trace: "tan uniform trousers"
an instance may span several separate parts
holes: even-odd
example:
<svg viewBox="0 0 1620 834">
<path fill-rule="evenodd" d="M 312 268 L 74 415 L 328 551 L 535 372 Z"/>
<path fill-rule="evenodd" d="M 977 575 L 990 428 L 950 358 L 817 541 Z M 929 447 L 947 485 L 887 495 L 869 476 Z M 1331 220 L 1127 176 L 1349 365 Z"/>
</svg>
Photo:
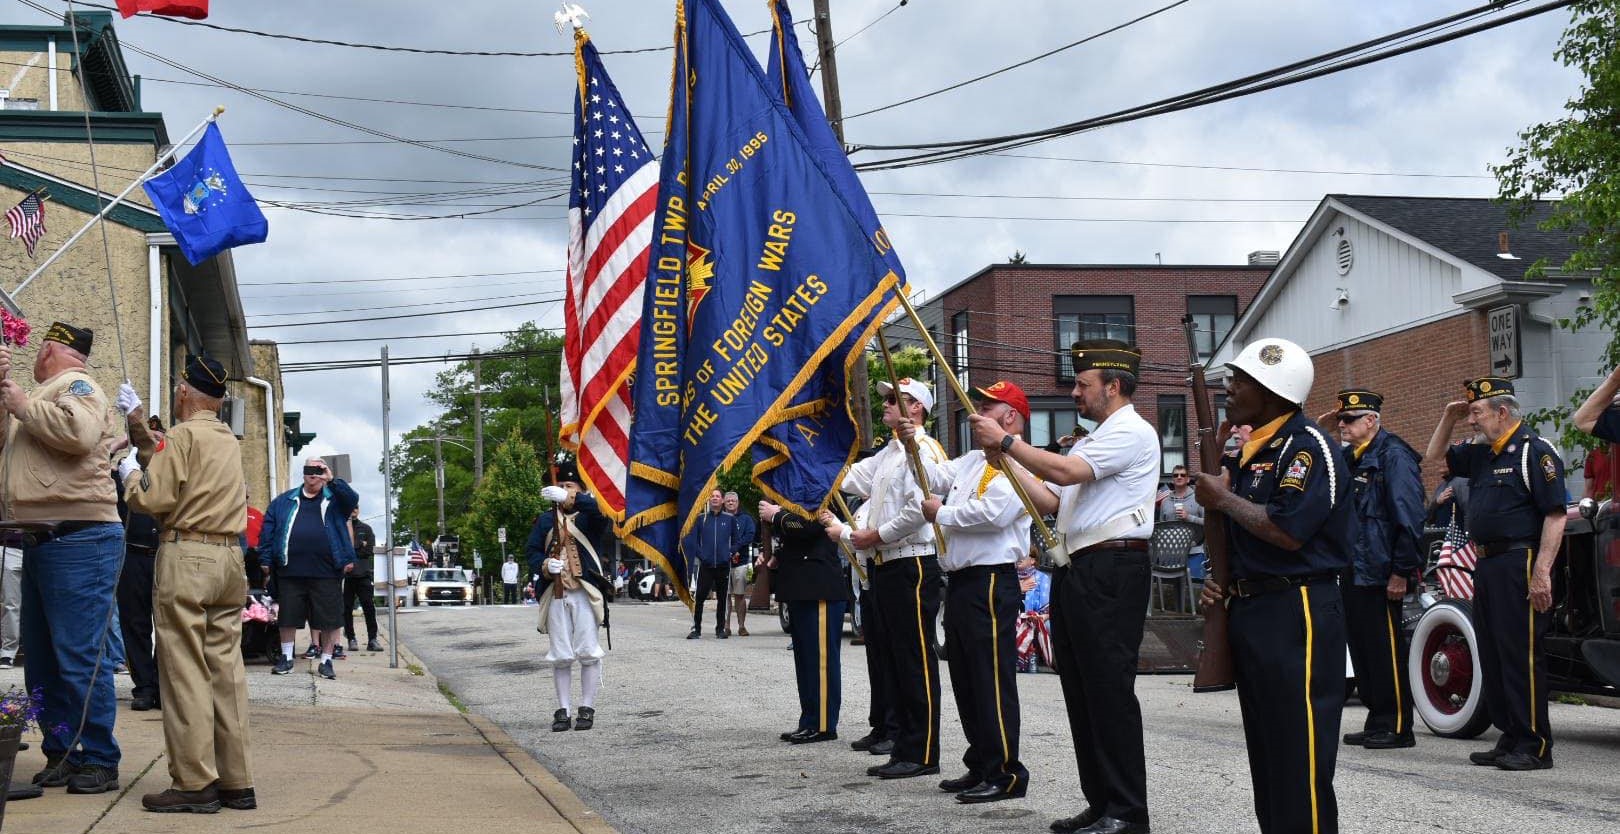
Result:
<svg viewBox="0 0 1620 834">
<path fill-rule="evenodd" d="M 185 541 L 165 541 L 159 548 L 155 568 L 153 604 L 165 744 L 173 788 L 198 792 L 217 780 L 221 789 L 241 789 L 253 786 L 249 759 L 248 694 L 241 648 L 241 614 L 247 589 L 241 553 L 237 547 Z"/>
</svg>

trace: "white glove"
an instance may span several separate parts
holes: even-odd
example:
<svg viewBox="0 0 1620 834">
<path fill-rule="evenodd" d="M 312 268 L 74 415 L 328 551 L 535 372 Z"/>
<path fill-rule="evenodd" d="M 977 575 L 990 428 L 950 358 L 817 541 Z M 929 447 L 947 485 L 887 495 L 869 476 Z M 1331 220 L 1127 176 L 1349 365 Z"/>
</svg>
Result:
<svg viewBox="0 0 1620 834">
<path fill-rule="evenodd" d="M 555 503 L 562 503 L 568 500 L 570 493 L 566 488 L 554 485 L 549 485 L 542 488 L 541 493 L 542 498 Z"/>
<path fill-rule="evenodd" d="M 566 566 L 564 562 L 560 559 L 554 558 L 547 558 L 545 565 L 548 572 L 553 575 L 560 575 L 564 570 Z"/>
<path fill-rule="evenodd" d="M 136 453 L 132 450 L 130 454 L 119 461 L 117 469 L 119 481 L 126 481 L 130 473 L 141 470 L 136 458 Z"/>
<path fill-rule="evenodd" d="M 115 400 L 116 407 L 126 416 L 141 407 L 142 402 L 137 393 L 130 383 L 126 382 L 120 385 Z"/>
</svg>

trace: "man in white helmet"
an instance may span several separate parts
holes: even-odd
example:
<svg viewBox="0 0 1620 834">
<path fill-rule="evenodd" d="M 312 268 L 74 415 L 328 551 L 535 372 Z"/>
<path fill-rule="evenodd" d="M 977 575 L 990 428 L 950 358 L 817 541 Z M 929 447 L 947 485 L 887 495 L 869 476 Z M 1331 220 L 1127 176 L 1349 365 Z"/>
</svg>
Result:
<svg viewBox="0 0 1620 834">
<path fill-rule="evenodd" d="M 1208 578 L 1202 594 L 1203 605 L 1227 604 L 1230 616 L 1229 636 L 1249 757 L 1260 832 L 1337 832 L 1337 807 L 1333 783 L 1344 694 L 1346 630 L 1337 578 L 1348 567 L 1355 526 L 1350 474 L 1338 443 L 1327 437 L 1301 410 L 1314 380 L 1314 366 L 1303 348 L 1284 339 L 1260 339 L 1248 345 L 1230 364 L 1226 385 L 1228 422 L 1255 427 L 1236 455 L 1226 456 L 1222 474 L 1198 474 L 1195 497 L 1204 508 L 1226 514 L 1229 524 L 1232 583 L 1224 589 Z"/>
</svg>

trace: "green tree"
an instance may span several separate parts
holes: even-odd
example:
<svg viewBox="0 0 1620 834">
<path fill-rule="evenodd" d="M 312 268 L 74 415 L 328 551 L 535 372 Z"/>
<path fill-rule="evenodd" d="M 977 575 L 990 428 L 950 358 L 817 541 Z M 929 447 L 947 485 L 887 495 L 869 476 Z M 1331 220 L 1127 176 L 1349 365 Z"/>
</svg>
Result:
<svg viewBox="0 0 1620 834">
<path fill-rule="evenodd" d="M 1506 163 L 1491 167 L 1498 180 L 1500 197 L 1509 202 L 1513 217 L 1523 220 L 1535 209 L 1537 199 L 1562 196 L 1540 225 L 1543 230 L 1569 232 L 1576 246 L 1563 264 L 1534 263 L 1529 276 L 1542 277 L 1551 265 L 1567 274 L 1587 274 L 1593 281 L 1592 299 L 1572 317 L 1558 320 L 1561 327 L 1571 330 L 1593 327 L 1610 335 L 1601 358 L 1605 369 L 1620 362 L 1620 200 L 1620 71 L 1620 0 L 1577 0 L 1571 7 L 1573 20 L 1563 35 L 1555 55 L 1564 64 L 1580 71 L 1586 79 L 1578 94 L 1565 104 L 1565 116 L 1521 131 L 1519 146 L 1509 149 Z M 1531 416 L 1535 421 L 1550 420 L 1561 431 L 1565 449 L 1593 445 L 1594 439 L 1574 429 L 1569 418 L 1574 408 L 1590 394 L 1590 388 L 1578 391 L 1567 404 Z"/>
<path fill-rule="evenodd" d="M 444 410 L 432 420 L 409 430 L 391 452 L 396 496 L 396 543 L 408 542 L 413 536 L 425 545 L 437 535 L 437 498 L 433 436 L 437 433 L 453 441 L 440 444 L 444 461 L 446 527 L 450 534 L 460 534 L 470 513 L 474 487 L 474 363 L 466 360 L 440 373 L 426 398 Z M 542 460 L 555 454 L 562 337 L 538 329 L 531 321 L 506 335 L 500 344 L 479 360 L 478 374 L 482 390 L 485 439 L 508 437 L 515 429 Z M 463 547 L 469 562 L 471 547 Z"/>
<path fill-rule="evenodd" d="M 498 541 L 498 529 L 504 527 L 508 537 L 506 547 L 507 553 L 517 553 L 522 562 L 522 549 L 535 519 L 542 508 L 541 489 L 545 482 L 544 466 L 535 449 L 515 426 L 486 462 L 485 479 L 472 491 L 469 510 L 459 521 L 464 561 L 470 564 L 472 550 L 476 550 L 483 556 L 484 574 L 498 575 L 501 547 Z"/>
</svg>

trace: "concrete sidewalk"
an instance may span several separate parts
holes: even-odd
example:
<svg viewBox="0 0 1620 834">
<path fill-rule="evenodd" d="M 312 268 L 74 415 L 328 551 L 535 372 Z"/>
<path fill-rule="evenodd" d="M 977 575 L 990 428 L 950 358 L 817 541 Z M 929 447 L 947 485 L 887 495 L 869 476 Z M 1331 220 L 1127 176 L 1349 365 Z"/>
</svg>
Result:
<svg viewBox="0 0 1620 834">
<path fill-rule="evenodd" d="M 140 797 L 169 787 L 160 713 L 129 711 L 129 679 L 120 675 L 117 736 L 123 750 L 119 792 L 93 796 L 71 796 L 52 788 L 42 798 L 6 804 L 2 830 L 7 834 L 78 834 L 82 832 L 203 832 L 247 830 L 377 832 L 435 832 L 520 823 L 524 830 L 556 834 L 611 834 L 614 830 L 489 720 L 456 710 L 417 660 L 402 649 L 399 669 L 388 668 L 388 653 L 356 653 L 336 663 L 337 681 L 328 681 L 313 674 L 313 664 L 299 660 L 292 675 L 272 676 L 263 662 L 248 666 L 253 759 L 259 808 L 251 812 L 224 810 L 215 815 L 155 814 L 142 810 Z M 34 735 L 31 750 L 19 752 L 14 779 L 27 780 L 45 761 Z M 0 688 L 22 684 L 22 670 L 0 671 Z"/>
</svg>

